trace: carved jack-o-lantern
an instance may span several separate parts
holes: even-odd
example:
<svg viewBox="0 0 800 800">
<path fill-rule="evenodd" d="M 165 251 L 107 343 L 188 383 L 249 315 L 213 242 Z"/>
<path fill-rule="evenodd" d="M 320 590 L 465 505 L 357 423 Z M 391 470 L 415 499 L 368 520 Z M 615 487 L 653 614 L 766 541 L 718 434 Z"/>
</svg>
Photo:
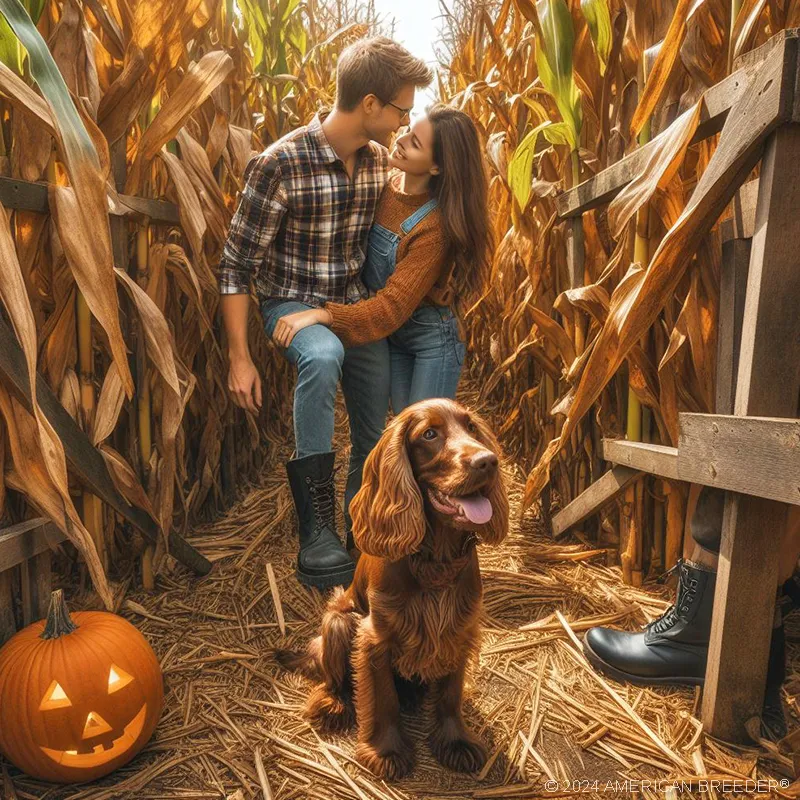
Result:
<svg viewBox="0 0 800 800">
<path fill-rule="evenodd" d="M 131 760 L 151 737 L 163 708 L 163 683 L 159 663 L 148 643 L 135 627 L 118 615 L 102 612 L 77 612 L 71 618 L 59 590 L 53 594 L 47 620 L 33 624 L 16 634 L 0 651 L 0 750 L 9 760 L 31 776 L 58 782 L 84 782 L 104 776 Z"/>
</svg>

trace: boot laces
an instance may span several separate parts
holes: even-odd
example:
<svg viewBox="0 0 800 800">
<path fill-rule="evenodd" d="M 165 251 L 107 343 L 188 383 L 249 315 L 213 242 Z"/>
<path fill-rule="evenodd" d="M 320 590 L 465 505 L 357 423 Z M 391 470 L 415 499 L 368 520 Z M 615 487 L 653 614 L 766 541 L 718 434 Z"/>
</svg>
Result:
<svg viewBox="0 0 800 800">
<path fill-rule="evenodd" d="M 335 496 L 334 481 L 336 470 L 334 470 L 330 476 L 320 481 L 315 481 L 308 476 L 307 481 L 315 515 L 315 526 L 318 531 L 327 526 L 331 530 L 335 530 Z"/>
<path fill-rule="evenodd" d="M 687 569 L 683 569 L 684 562 L 681 558 L 671 569 L 659 578 L 659 582 L 663 582 L 666 578 L 679 569 L 679 580 L 676 601 L 660 616 L 646 627 L 655 633 L 660 634 L 671 628 L 675 623 L 685 617 L 689 612 L 694 602 L 698 586 L 698 581 L 691 577 Z"/>
</svg>

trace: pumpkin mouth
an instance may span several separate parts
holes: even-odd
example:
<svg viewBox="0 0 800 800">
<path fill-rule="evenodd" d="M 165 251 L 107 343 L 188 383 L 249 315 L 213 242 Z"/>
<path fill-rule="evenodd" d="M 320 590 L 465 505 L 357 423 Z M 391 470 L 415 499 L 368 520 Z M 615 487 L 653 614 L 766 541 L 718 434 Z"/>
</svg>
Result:
<svg viewBox="0 0 800 800">
<path fill-rule="evenodd" d="M 82 754 L 75 751 L 63 751 L 41 747 L 42 751 L 55 762 L 66 767 L 83 768 L 101 766 L 111 761 L 131 748 L 138 738 L 143 730 L 147 709 L 145 704 L 130 723 L 125 728 L 121 737 L 115 740 L 108 749 L 104 749 L 102 744 L 95 746 L 92 752 Z"/>
</svg>

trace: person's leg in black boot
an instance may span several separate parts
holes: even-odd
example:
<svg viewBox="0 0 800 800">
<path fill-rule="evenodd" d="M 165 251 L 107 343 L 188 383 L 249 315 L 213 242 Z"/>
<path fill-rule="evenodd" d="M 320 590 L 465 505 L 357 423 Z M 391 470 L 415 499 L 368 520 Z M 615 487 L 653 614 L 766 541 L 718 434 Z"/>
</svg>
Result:
<svg viewBox="0 0 800 800">
<path fill-rule="evenodd" d="M 591 663 L 599 670 L 617 679 L 643 685 L 666 684 L 703 685 L 708 654 L 717 566 L 721 536 L 724 499 L 724 491 L 693 485 L 687 511 L 690 536 L 685 536 L 684 558 L 673 568 L 678 570 L 677 600 L 661 617 L 646 626 L 642 632 L 633 633 L 605 628 L 591 628 L 584 638 L 584 652 Z M 780 698 L 780 688 L 785 672 L 785 650 L 782 621 L 779 614 L 772 638 L 763 719 L 772 736 L 785 734 L 785 725 Z M 790 530 L 783 543 L 784 552 L 796 547 L 798 535 Z M 782 558 L 782 562 L 794 564 L 796 555 L 792 558 Z"/>
<path fill-rule="evenodd" d="M 681 559 L 678 565 L 678 585 L 676 601 L 663 615 L 646 626 L 643 632 L 633 633 L 600 627 L 589 629 L 584 640 L 584 652 L 593 666 L 619 680 L 642 684 L 673 684 L 702 685 L 705 674 L 713 605 L 716 573 Z"/>
<path fill-rule="evenodd" d="M 322 589 L 337 585 L 349 585 L 356 568 L 336 532 L 333 441 L 335 400 L 345 355 L 343 344 L 329 329 L 321 325 L 313 325 L 298 332 L 283 353 L 289 362 L 298 367 L 294 399 L 295 458 L 287 463 L 286 467 L 298 519 L 299 550 L 296 576 L 302 583 Z M 309 308 L 300 302 L 272 302 L 262 305 L 266 334 L 271 337 L 278 319 L 284 315 Z"/>
<path fill-rule="evenodd" d="M 588 631 L 584 640 L 584 649 L 587 657 L 595 667 L 619 679 L 644 684 L 677 684 L 702 685 L 704 679 L 711 623 L 724 500 L 724 492 L 692 486 L 687 509 L 688 531 L 684 538 L 684 558 L 670 571 L 679 570 L 676 602 L 658 619 L 651 623 L 640 633 L 632 633 L 605 628 L 593 628 Z"/>
<path fill-rule="evenodd" d="M 286 469 L 298 517 L 299 529 L 299 549 L 297 567 L 297 576 L 301 583 L 323 589 L 338 585 L 348 586 L 354 574 L 354 563 L 342 546 L 336 531 L 334 471 L 335 451 L 294 459 L 286 464 Z"/>
</svg>

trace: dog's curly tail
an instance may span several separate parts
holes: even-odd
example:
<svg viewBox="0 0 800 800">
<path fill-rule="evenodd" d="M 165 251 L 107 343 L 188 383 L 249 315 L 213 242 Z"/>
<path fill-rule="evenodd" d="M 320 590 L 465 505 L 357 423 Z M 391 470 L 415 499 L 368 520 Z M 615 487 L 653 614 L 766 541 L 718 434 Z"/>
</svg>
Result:
<svg viewBox="0 0 800 800">
<path fill-rule="evenodd" d="M 343 590 L 337 589 L 329 602 L 326 612 L 323 617 L 321 634 L 310 641 L 305 651 L 278 649 L 274 651 L 275 658 L 285 669 L 301 674 L 313 680 L 322 681 L 331 688 L 343 688 L 349 682 L 350 668 L 350 653 L 353 641 L 361 616 L 355 610 L 352 599 Z"/>
</svg>

